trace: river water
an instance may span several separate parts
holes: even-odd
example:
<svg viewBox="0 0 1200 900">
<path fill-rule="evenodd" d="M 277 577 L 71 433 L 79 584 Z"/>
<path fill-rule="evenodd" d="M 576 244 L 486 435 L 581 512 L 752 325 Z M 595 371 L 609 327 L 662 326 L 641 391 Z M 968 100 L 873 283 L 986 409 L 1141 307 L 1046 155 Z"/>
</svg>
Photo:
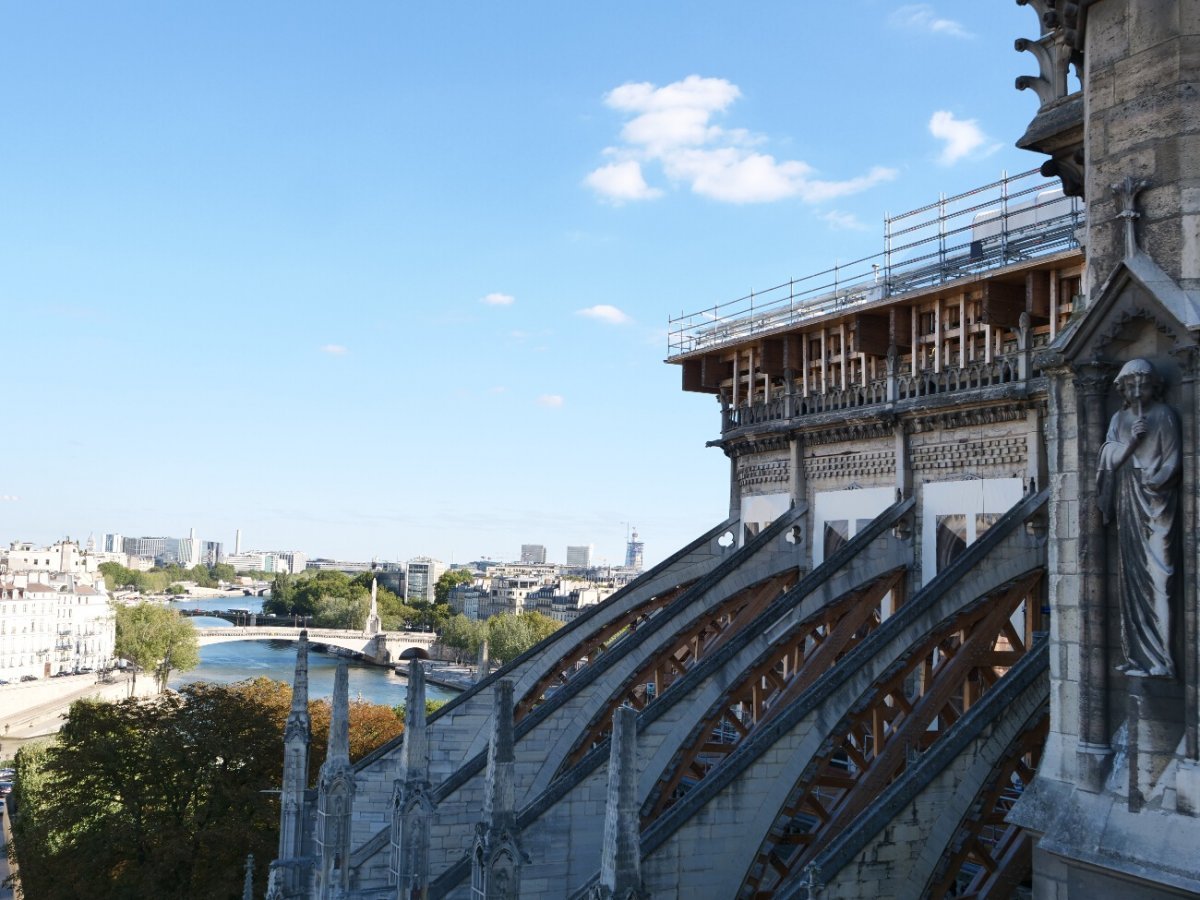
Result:
<svg viewBox="0 0 1200 900">
<path fill-rule="evenodd" d="M 217 644 L 200 648 L 200 666 L 186 673 L 175 673 L 169 681 L 171 687 L 198 681 L 226 684 L 262 676 L 292 684 L 295 663 L 295 643 L 286 641 L 251 640 Z M 404 704 L 406 695 L 406 679 L 395 675 L 390 668 L 369 665 L 349 659 L 349 698 L 393 706 Z M 334 674 L 339 657 L 323 653 L 309 652 L 309 691 L 311 699 L 328 698 L 332 695 Z M 262 598 L 235 596 L 177 602 L 170 604 L 176 608 L 211 611 L 239 609 L 261 612 Z M 447 700 L 458 693 L 427 682 L 426 693 L 429 700 Z M 191 619 L 197 628 L 230 626 L 229 622 L 221 618 L 199 616 Z"/>
</svg>

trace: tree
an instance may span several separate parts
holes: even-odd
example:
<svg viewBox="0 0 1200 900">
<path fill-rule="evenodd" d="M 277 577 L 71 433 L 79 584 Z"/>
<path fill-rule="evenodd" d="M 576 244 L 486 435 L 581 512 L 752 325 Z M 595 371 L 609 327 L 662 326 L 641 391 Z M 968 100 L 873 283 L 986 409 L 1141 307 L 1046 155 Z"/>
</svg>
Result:
<svg viewBox="0 0 1200 900">
<path fill-rule="evenodd" d="M 490 654 L 495 658 L 507 662 L 512 660 L 526 651 L 561 627 L 562 623 L 536 612 L 526 612 L 518 614 L 506 613 L 491 617 L 487 623 L 488 638 Z"/>
<path fill-rule="evenodd" d="M 124 588 L 140 589 L 139 584 L 141 574 L 125 567 L 115 562 L 104 562 L 99 565 L 98 569 L 105 579 L 107 587 L 111 590 L 118 590 Z"/>
<path fill-rule="evenodd" d="M 267 862 L 277 854 L 279 803 L 276 791 L 282 775 L 282 732 L 292 696 L 288 685 L 262 679 L 229 686 L 194 684 L 150 701 L 127 700 L 117 704 L 82 702 L 74 704 L 54 746 L 26 745 L 17 754 L 16 814 L 11 822 L 25 896 L 49 900 L 74 900 L 79 897 L 241 897 L 245 853 L 253 852 L 257 860 L 254 896 L 266 893 Z M 357 702 L 350 705 L 351 760 L 356 760 L 402 733 L 402 722 L 389 707 Z M 312 785 L 326 750 L 330 703 L 314 700 L 309 706 L 314 725 L 309 780 Z"/>
<path fill-rule="evenodd" d="M 217 584 L 216 580 L 213 576 L 210 567 L 201 564 L 197 564 L 187 571 L 187 579 L 193 582 L 200 587 L 214 588 Z"/>
<path fill-rule="evenodd" d="M 196 631 L 192 623 L 169 608 L 156 604 L 143 602 L 132 606 L 116 605 L 116 633 L 115 654 L 134 663 L 139 668 L 154 671 L 160 690 L 165 690 L 171 670 L 187 671 L 199 664 L 199 653 Z M 136 669 L 133 682 L 136 688 Z"/>
<path fill-rule="evenodd" d="M 273 589 L 271 599 L 264 605 L 264 609 L 278 615 L 291 615 L 312 617 L 312 624 L 319 627 L 362 627 L 369 604 L 369 589 L 355 582 L 345 573 L 333 570 L 318 570 L 310 574 L 306 572 L 280 582 L 282 589 L 280 597 L 276 597 Z M 360 605 L 363 609 L 362 618 L 357 625 L 346 626 L 347 617 Z"/>
<path fill-rule="evenodd" d="M 474 575 L 469 569 L 449 569 L 441 575 L 435 585 L 435 603 L 442 604 L 448 604 L 450 590 L 460 584 L 471 584 L 474 579 Z"/>
<path fill-rule="evenodd" d="M 426 715 L 428 717 L 445 705 L 449 701 L 443 700 L 431 700 L 427 699 L 425 703 Z M 400 704 L 391 708 L 393 712 L 402 723 L 406 722 L 406 704 Z"/>
<path fill-rule="evenodd" d="M 294 598 L 294 589 L 291 575 L 286 572 L 280 572 L 275 575 L 270 591 L 270 597 L 263 602 L 263 612 L 279 615 L 291 615 Z"/>
<path fill-rule="evenodd" d="M 530 629 L 530 635 L 532 639 L 531 647 L 548 637 L 562 627 L 563 623 L 539 612 L 531 611 L 521 614 L 526 620 Z"/>
<path fill-rule="evenodd" d="M 404 630 L 419 620 L 421 613 L 416 607 L 406 604 L 403 599 L 380 583 L 377 587 L 377 603 L 383 631 Z M 370 591 L 372 580 L 377 576 L 367 571 L 353 578 L 353 584 L 362 586 L 366 591 Z"/>
<path fill-rule="evenodd" d="M 219 582 L 231 582 L 235 580 L 237 576 L 235 569 L 230 565 L 223 563 L 219 563 L 211 567 L 211 576 L 214 581 Z"/>
<path fill-rule="evenodd" d="M 313 622 L 321 627 L 341 629 L 361 630 L 365 625 L 370 603 L 368 595 L 361 594 L 352 596 L 336 595 L 323 595 L 317 598 L 313 606 Z"/>
<path fill-rule="evenodd" d="M 464 656 L 469 659 L 475 659 L 478 655 L 480 646 L 488 637 L 488 626 L 485 622 L 469 619 L 461 613 L 450 618 L 445 624 L 441 632 L 441 642 L 447 647 L 461 652 L 455 655 L 460 663 Z"/>
</svg>

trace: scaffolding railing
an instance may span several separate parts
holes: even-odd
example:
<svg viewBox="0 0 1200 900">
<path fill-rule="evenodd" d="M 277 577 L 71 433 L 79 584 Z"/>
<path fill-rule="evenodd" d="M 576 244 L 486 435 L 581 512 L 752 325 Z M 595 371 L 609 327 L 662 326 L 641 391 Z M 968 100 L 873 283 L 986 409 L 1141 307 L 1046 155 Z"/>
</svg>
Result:
<svg viewBox="0 0 1200 900">
<path fill-rule="evenodd" d="M 1064 195 L 1057 180 L 1046 180 L 1036 168 L 954 196 L 942 196 L 934 203 L 884 219 L 884 251 L 799 278 L 715 306 L 668 319 L 668 358 L 740 341 L 830 313 L 842 312 L 912 291 L 935 287 L 993 269 L 1078 247 L 1077 230 L 1083 223 L 1083 201 Z"/>
</svg>

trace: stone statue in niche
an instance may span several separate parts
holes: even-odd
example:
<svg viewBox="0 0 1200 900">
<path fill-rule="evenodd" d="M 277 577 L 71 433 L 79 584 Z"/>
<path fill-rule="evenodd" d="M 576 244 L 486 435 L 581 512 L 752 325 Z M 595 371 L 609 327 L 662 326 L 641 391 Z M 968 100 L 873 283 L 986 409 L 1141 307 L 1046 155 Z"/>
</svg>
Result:
<svg viewBox="0 0 1200 900">
<path fill-rule="evenodd" d="M 1171 653 L 1171 601 L 1177 582 L 1178 511 L 1179 501 L 1178 481 L 1181 465 L 1181 437 L 1179 420 L 1174 410 L 1161 401 L 1163 381 L 1149 361 L 1135 358 L 1124 365 L 1115 381 L 1123 400 L 1123 408 L 1113 415 L 1099 457 L 1097 489 L 1104 525 L 1117 524 L 1117 589 L 1119 599 L 1123 661 L 1116 669 L 1136 677 L 1174 677 L 1174 665 Z"/>
</svg>

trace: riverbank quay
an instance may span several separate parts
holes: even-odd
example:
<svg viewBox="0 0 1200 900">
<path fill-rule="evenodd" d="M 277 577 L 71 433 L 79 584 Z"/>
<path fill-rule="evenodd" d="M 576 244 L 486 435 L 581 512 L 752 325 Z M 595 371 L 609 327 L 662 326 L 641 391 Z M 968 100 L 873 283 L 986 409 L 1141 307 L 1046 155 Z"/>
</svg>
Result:
<svg viewBox="0 0 1200 900">
<path fill-rule="evenodd" d="M 117 701 L 135 694 L 132 675 L 123 673 L 98 681 L 95 675 L 79 675 L 0 686 L 0 755 L 9 757 L 14 749 L 29 740 L 55 733 L 62 726 L 62 717 L 76 700 L 85 699 Z M 143 697 L 155 695 L 158 689 L 152 674 L 144 674 L 137 680 L 136 695 Z"/>
</svg>

